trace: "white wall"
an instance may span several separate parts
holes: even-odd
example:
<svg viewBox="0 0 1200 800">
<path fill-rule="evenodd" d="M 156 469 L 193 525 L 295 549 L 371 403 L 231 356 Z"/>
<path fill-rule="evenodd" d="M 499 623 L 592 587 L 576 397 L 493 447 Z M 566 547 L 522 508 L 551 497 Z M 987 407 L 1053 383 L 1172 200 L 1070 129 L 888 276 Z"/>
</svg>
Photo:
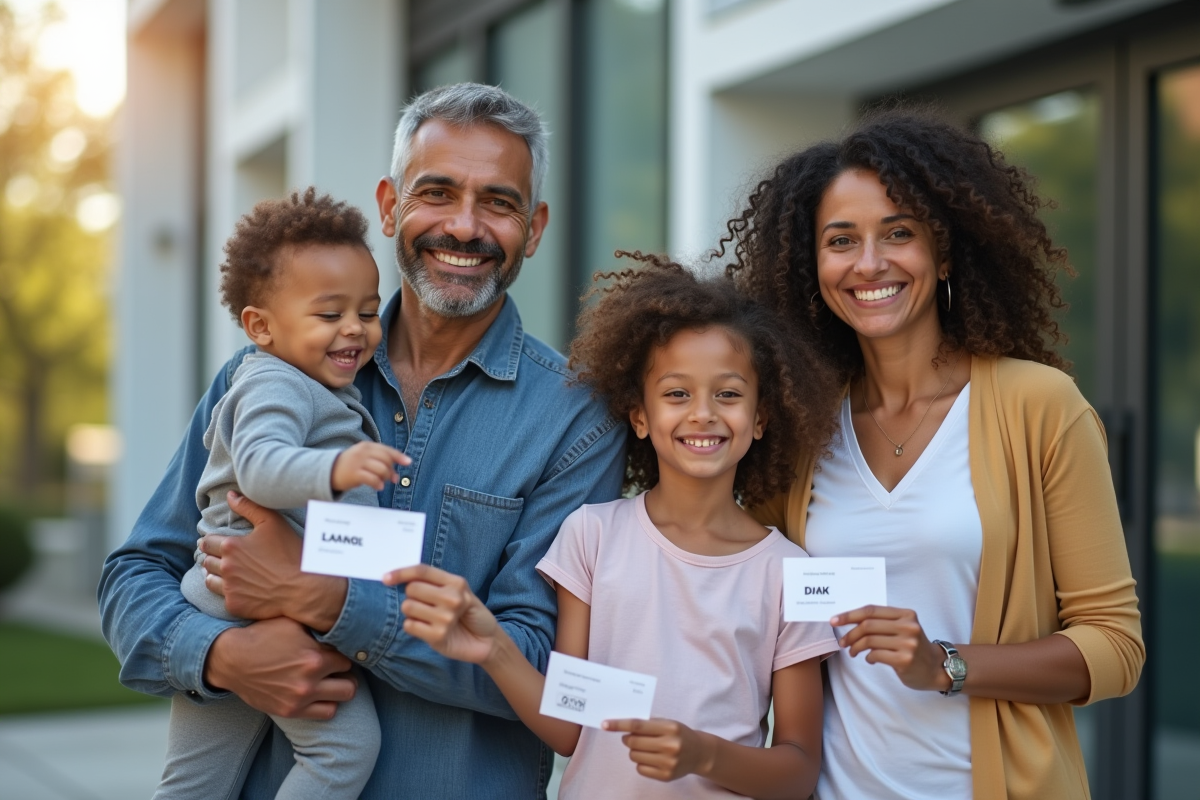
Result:
<svg viewBox="0 0 1200 800">
<path fill-rule="evenodd" d="M 128 85 L 119 155 L 119 178 L 124 201 L 124 218 L 114 293 L 116 348 L 112 385 L 113 420 L 123 436 L 124 452 L 113 473 L 108 530 L 112 547 L 123 541 L 159 481 L 191 413 L 196 394 L 196 252 L 200 239 L 197 209 L 201 136 L 200 120 L 203 53 L 193 30 L 159 26 L 131 35 L 128 47 Z"/>
</svg>

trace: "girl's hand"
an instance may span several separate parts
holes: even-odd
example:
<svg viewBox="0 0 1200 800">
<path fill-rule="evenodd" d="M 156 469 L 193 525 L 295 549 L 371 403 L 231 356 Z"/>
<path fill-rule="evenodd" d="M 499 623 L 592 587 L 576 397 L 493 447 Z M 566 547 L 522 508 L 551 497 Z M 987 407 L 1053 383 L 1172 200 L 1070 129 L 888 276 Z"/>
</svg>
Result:
<svg viewBox="0 0 1200 800">
<path fill-rule="evenodd" d="M 637 773 L 664 782 L 672 781 L 689 774 L 704 775 L 711 771 L 716 751 L 716 739 L 710 735 L 695 731 L 676 721 L 664 719 L 621 719 L 603 721 L 603 729 L 609 731 L 625 731 L 622 741 L 630 750 L 630 759 L 637 764 Z"/>
<path fill-rule="evenodd" d="M 832 626 L 856 625 L 839 640 L 839 646 L 850 648 L 848 653 L 852 658 L 865 651 L 867 663 L 881 663 L 891 666 L 904 685 L 915 690 L 949 690 L 950 678 L 942 668 L 945 652 L 927 638 L 913 610 L 869 605 L 831 618 Z"/>
<path fill-rule="evenodd" d="M 383 579 L 385 585 L 407 584 L 406 597 L 400 608 L 406 618 L 402 626 L 405 632 L 428 643 L 438 652 L 452 659 L 482 664 L 493 654 L 497 635 L 502 631 L 493 614 L 473 593 L 464 578 L 423 564 L 388 572 Z"/>
</svg>

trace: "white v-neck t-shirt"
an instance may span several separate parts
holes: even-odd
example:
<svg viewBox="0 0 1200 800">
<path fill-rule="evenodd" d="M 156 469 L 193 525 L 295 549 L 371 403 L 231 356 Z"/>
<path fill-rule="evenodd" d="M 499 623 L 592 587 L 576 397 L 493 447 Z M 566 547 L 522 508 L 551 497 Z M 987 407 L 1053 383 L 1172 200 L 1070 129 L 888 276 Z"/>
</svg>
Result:
<svg viewBox="0 0 1200 800">
<path fill-rule="evenodd" d="M 848 397 L 841 410 L 841 429 L 832 446 L 832 457 L 818 462 L 806 527 L 805 548 L 812 557 L 883 556 L 886 560 L 888 606 L 915 610 L 927 637 L 961 643 L 970 641 L 976 601 L 982 545 L 982 528 L 971 479 L 968 445 L 968 386 L 961 391 L 933 439 L 898 485 L 888 493 L 870 470 L 859 447 L 852 423 Z M 890 665 L 866 663 L 864 653 L 852 658 L 842 649 L 827 661 L 829 681 L 826 691 L 823 761 L 817 792 L 819 800 L 971 798 L 972 794 L 968 697 L 946 697 L 935 691 L 915 691 L 904 686 Z M 839 637 L 851 629 L 845 625 L 837 629 Z"/>
</svg>

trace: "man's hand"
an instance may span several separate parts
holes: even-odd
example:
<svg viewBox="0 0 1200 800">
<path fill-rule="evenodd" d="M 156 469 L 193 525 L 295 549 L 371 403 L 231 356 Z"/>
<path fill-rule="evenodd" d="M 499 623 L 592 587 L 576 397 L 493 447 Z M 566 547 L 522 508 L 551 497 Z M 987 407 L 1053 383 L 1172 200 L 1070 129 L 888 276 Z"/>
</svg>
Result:
<svg viewBox="0 0 1200 800">
<path fill-rule="evenodd" d="M 495 653 L 497 636 L 503 632 L 493 614 L 472 591 L 464 578 L 430 566 L 422 564 L 388 572 L 383 579 L 385 585 L 407 584 L 405 601 L 400 606 L 406 618 L 402 626 L 405 632 L 428 643 L 438 652 L 452 659 L 483 664 Z"/>
<path fill-rule="evenodd" d="M 289 617 L 319 632 L 328 632 L 336 622 L 344 604 L 347 591 L 347 581 L 343 578 L 300 572 L 302 541 L 277 512 L 262 507 L 231 491 L 228 496 L 231 509 L 255 525 L 253 531 L 245 536 L 223 536 L 214 534 L 202 537 L 199 547 L 206 555 L 202 565 L 208 574 L 204 583 L 211 591 L 224 597 L 227 611 L 242 618 L 261 620 L 277 617 Z"/>
<path fill-rule="evenodd" d="M 331 480 L 332 489 L 339 492 L 346 491 L 361 485 L 369 486 L 378 491 L 383 491 L 386 482 L 396 483 L 399 479 L 395 466 L 412 464 L 410 457 L 395 448 L 374 442 L 360 442 L 340 453 L 334 462 Z"/>
<path fill-rule="evenodd" d="M 302 625 L 283 616 L 225 630 L 214 640 L 205 663 L 204 680 L 210 687 L 233 692 L 249 705 L 263 712 L 286 717 L 325 720 L 333 716 L 339 703 L 352 699 L 356 689 L 354 679 L 340 674 L 350 669 L 351 661 L 336 651 L 317 642 Z"/>
<path fill-rule="evenodd" d="M 711 771 L 716 753 L 716 739 L 710 735 L 696 731 L 674 720 L 656 718 L 647 720 L 635 719 L 605 720 L 601 725 L 605 731 L 626 732 L 621 741 L 629 748 L 629 757 L 635 763 L 639 774 L 660 781 L 669 782 L 689 774 L 705 775 Z"/>
</svg>

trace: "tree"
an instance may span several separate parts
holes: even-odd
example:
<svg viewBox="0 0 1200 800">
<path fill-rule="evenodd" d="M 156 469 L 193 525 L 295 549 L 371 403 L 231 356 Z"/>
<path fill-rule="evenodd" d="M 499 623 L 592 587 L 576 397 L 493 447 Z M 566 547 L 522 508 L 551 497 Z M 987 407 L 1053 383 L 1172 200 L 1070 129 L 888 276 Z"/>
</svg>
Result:
<svg viewBox="0 0 1200 800">
<path fill-rule="evenodd" d="M 80 208 L 110 196 L 111 119 L 93 119 L 77 109 L 70 74 L 46 69 L 36 62 L 36 42 L 43 29 L 57 19 L 58 9 L 48 4 L 33 21 L 19 19 L 6 0 L 0 0 L 0 192 L 0 387 L 8 406 L 3 435 L 9 456 L 6 472 L 15 476 L 15 488 L 26 501 L 52 478 L 53 455 L 60 449 L 65 425 L 103 415 L 109 330 L 106 294 L 110 244 L 107 232 L 86 230 L 79 220 Z"/>
</svg>

